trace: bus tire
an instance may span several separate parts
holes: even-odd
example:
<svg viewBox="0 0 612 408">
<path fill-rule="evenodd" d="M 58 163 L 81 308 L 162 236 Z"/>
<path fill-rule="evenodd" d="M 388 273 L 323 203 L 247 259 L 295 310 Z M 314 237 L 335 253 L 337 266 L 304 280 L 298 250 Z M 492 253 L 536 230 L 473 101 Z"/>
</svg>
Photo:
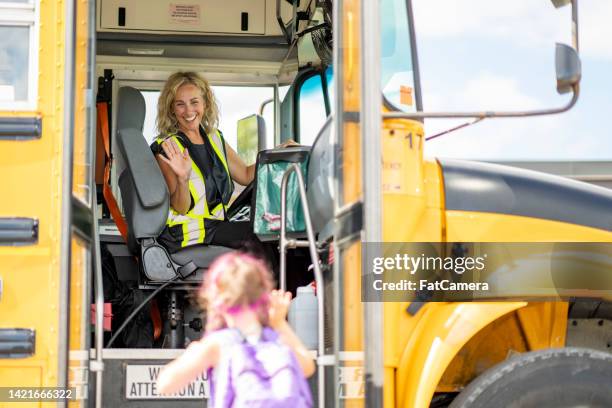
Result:
<svg viewBox="0 0 612 408">
<path fill-rule="evenodd" d="M 487 370 L 468 385 L 451 404 L 450 408 L 529 407 L 575 407 L 579 406 L 592 407 L 612 407 L 612 354 L 584 348 L 561 348 L 544 350 L 520 354 L 505 361 Z"/>
</svg>

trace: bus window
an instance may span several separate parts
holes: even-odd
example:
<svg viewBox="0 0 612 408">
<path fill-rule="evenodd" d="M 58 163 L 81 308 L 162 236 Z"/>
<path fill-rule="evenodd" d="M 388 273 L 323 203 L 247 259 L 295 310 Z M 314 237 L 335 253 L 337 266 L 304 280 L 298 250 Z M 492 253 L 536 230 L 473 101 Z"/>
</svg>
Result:
<svg viewBox="0 0 612 408">
<path fill-rule="evenodd" d="M 381 69 L 381 86 L 383 94 L 387 101 L 391 103 L 395 109 L 407 112 L 415 112 L 417 108 L 416 103 L 416 91 L 412 63 L 411 48 L 409 40 L 407 8 L 405 0 L 382 0 L 381 5 L 381 26 L 381 56 L 382 60 Z"/>
<path fill-rule="evenodd" d="M 7 1 L 1 0 L 0 5 L 0 52 L 0 108 L 11 109 L 28 109 L 32 110 L 36 108 L 37 82 L 37 48 L 38 38 L 35 11 L 35 5 L 27 1 Z"/>
<path fill-rule="evenodd" d="M 282 101 L 285 97 L 288 91 L 289 91 L 290 85 L 282 85 L 284 86 L 279 86 L 279 99 Z"/>
<path fill-rule="evenodd" d="M 230 144 L 235 151 L 237 147 L 237 123 L 240 119 L 258 112 L 261 105 L 265 100 L 273 98 L 273 86 L 258 87 L 250 86 L 212 86 L 217 101 L 220 117 L 220 121 L 219 128 L 223 133 L 226 142 Z M 273 122 L 270 123 L 266 122 L 266 128 L 271 127 L 273 130 Z"/>
<path fill-rule="evenodd" d="M 329 109 L 328 116 L 333 110 L 335 102 L 334 85 L 334 78 L 333 69 L 330 67 L 328 67 L 325 73 L 327 85 L 327 92 L 329 100 Z"/>
<path fill-rule="evenodd" d="M 269 86 L 258 87 L 252 86 L 212 86 L 219 110 L 219 128 L 223 134 L 227 143 L 235 150 L 237 146 L 237 121 L 254 113 L 257 113 L 262 102 L 273 97 L 273 87 Z M 150 145 L 158 135 L 155 123 L 157 112 L 157 102 L 159 97 L 160 91 L 153 91 L 141 90 L 145 100 L 146 108 L 145 123 L 143 129 L 143 134 Z M 273 132 L 273 122 L 266 122 L 267 132 Z"/>
<path fill-rule="evenodd" d="M 299 138 L 298 142 L 303 145 L 312 145 L 319 131 L 323 125 L 327 117 L 322 79 L 320 74 L 316 74 L 305 81 L 301 87 L 299 92 Z"/>
<path fill-rule="evenodd" d="M 156 138 L 158 134 L 156 127 L 157 107 L 158 100 L 160 91 L 156 91 L 140 90 L 143 96 L 145 101 L 146 110 L 145 111 L 145 122 L 143 128 L 143 135 L 147 141 L 148 144 L 151 144 Z"/>
</svg>

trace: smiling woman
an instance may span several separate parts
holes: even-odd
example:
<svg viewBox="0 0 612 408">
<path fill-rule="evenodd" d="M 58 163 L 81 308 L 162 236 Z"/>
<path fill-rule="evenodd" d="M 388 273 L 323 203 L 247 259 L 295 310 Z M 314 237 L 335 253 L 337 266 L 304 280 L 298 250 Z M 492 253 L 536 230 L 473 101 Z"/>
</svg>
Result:
<svg viewBox="0 0 612 408">
<path fill-rule="evenodd" d="M 172 252 L 188 246 L 200 244 L 213 244 L 235 248 L 239 248 L 246 244 L 259 244 L 248 222 L 227 222 L 226 214 L 234 187 L 233 181 L 243 185 L 249 184 L 254 178 L 254 165 L 247 166 L 231 147 L 226 144 L 222 133 L 217 129 L 219 113 L 212 90 L 204 78 L 193 72 L 178 72 L 169 77 L 159 97 L 157 123 L 159 136 L 151 145 L 167 185 L 170 196 L 170 209 L 166 226 L 158 240 Z"/>
<path fill-rule="evenodd" d="M 220 112 L 218 128 L 223 131 L 224 141 L 234 148 L 237 148 L 237 122 L 259 110 L 263 102 L 272 98 L 274 93 L 273 86 L 262 86 L 242 85 L 222 86 L 211 83 L 211 87 Z M 157 106 L 160 94 L 159 90 L 139 89 L 145 98 L 146 110 L 145 122 L 143 126 L 143 134 L 149 144 L 154 141 L 158 134 L 156 126 Z M 266 147 L 271 148 L 274 144 L 274 110 L 272 104 L 267 104 L 263 114 L 266 121 Z M 125 83 L 131 85 L 129 81 Z"/>
<path fill-rule="evenodd" d="M 199 129 L 199 125 L 202 120 L 202 116 L 204 112 L 203 100 L 198 87 L 192 84 L 185 84 L 178 89 L 176 95 L 173 105 L 175 117 L 179 124 L 180 128 L 188 130 L 188 132 L 198 133 Z M 209 111 L 217 105 L 213 104 L 207 107 Z"/>
</svg>

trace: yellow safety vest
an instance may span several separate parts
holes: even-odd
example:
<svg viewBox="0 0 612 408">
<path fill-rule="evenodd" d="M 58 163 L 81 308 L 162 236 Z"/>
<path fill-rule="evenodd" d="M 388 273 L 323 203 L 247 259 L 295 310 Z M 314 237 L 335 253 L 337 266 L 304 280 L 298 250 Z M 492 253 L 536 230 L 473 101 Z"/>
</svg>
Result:
<svg viewBox="0 0 612 408">
<path fill-rule="evenodd" d="M 228 202 L 222 202 L 217 205 L 211 210 L 207 201 L 205 179 L 200 170 L 192 159 L 192 170 L 188 184 L 189 190 L 194 202 L 193 206 L 184 216 L 170 208 L 168 218 L 166 224 L 170 227 L 181 225 L 183 236 L 180 246 L 184 248 L 191 245 L 204 243 L 206 232 L 204 219 L 220 220 L 224 220 Z M 230 181 L 231 179 L 227 162 L 224 152 L 222 137 L 217 129 L 213 135 L 207 135 L 213 149 L 223 165 Z M 169 134 L 167 138 L 158 138 L 156 143 L 160 144 L 169 138 L 173 139 L 177 144 L 182 153 L 185 149 L 179 137 L 175 134 Z"/>
</svg>

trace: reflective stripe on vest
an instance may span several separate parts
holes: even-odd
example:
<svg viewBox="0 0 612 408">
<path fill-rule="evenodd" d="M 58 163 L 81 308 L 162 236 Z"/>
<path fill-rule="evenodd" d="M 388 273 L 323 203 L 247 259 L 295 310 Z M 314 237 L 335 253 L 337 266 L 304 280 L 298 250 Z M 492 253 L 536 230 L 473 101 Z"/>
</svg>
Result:
<svg viewBox="0 0 612 408">
<path fill-rule="evenodd" d="M 205 228 L 204 219 L 224 220 L 227 203 L 220 203 L 210 211 L 207 203 L 205 179 L 200 170 L 192 159 L 192 170 L 188 184 L 189 190 L 194 202 L 194 207 L 184 215 L 182 215 L 170 208 L 169 214 L 166 224 L 171 227 L 178 225 L 182 225 L 183 240 L 180 247 L 184 247 L 196 244 L 203 243 L 205 238 Z M 225 155 L 223 153 L 223 143 L 218 130 L 216 130 L 213 136 L 207 136 L 215 153 L 218 157 L 226 170 L 229 179 L 231 180 Z M 177 134 L 171 134 L 165 139 L 158 138 L 156 143 L 160 144 L 170 137 L 175 141 L 181 152 L 185 150 Z"/>
</svg>

